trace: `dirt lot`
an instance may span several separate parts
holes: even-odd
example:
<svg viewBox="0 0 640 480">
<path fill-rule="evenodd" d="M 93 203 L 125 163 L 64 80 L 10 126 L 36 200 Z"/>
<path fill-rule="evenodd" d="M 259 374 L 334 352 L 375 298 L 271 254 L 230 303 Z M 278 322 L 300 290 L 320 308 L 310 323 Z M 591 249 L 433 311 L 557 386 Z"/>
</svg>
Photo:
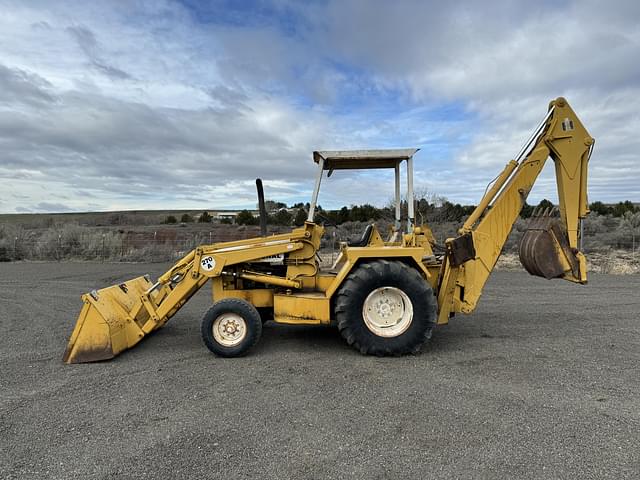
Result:
<svg viewBox="0 0 640 480">
<path fill-rule="evenodd" d="M 262 341 L 248 358 L 223 360 L 210 355 L 199 338 L 199 321 L 209 302 L 209 291 L 200 292 L 164 329 L 109 363 L 66 366 L 60 360 L 80 306 L 80 293 L 143 273 L 160 274 L 164 265 L 0 263 L 0 363 L 0 478 L 276 478 L 406 478 L 595 478 L 637 478 L 640 467 L 640 276 L 592 276 L 588 287 L 538 279 L 516 272 L 496 272 L 475 315 L 455 318 L 449 326 L 438 330 L 431 344 L 418 356 L 382 359 L 361 356 L 344 343 L 335 329 L 266 326 Z"/>
</svg>

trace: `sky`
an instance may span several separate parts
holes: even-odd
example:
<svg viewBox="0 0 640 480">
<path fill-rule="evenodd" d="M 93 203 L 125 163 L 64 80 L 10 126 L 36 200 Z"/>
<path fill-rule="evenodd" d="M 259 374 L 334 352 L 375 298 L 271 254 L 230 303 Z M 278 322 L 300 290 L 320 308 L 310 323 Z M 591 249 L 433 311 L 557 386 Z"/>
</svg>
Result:
<svg viewBox="0 0 640 480">
<path fill-rule="evenodd" d="M 266 198 L 290 204 L 310 200 L 315 174 L 312 150 L 420 147 L 413 166 L 417 193 L 445 197 L 455 203 L 477 204 L 487 184 L 516 153 L 545 114 L 549 100 L 564 95 L 597 142 L 590 162 L 589 201 L 640 200 L 640 1 L 467 1 L 451 2 L 362 0 L 292 1 L 99 1 L 0 1 L 0 213 L 172 209 L 255 208 L 255 177 L 263 178 Z M 319 202 L 325 209 L 368 202 L 382 207 L 393 197 L 392 172 L 340 172 L 323 182 Z M 557 199 L 551 159 L 528 200 Z"/>
</svg>

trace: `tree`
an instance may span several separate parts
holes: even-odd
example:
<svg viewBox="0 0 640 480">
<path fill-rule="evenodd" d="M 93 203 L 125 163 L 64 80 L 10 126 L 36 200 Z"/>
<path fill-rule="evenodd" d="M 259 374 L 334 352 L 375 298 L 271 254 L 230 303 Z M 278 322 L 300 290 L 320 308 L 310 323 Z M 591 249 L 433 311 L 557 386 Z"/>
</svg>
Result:
<svg viewBox="0 0 640 480">
<path fill-rule="evenodd" d="M 212 219 L 211 215 L 206 211 L 205 211 L 199 216 L 198 221 L 200 223 L 211 223 Z"/>
<path fill-rule="evenodd" d="M 349 220 L 356 221 L 367 222 L 371 220 L 378 220 L 381 216 L 381 211 L 373 206 L 369 204 L 365 204 L 360 206 L 356 205 L 351 208 L 351 211 L 349 216 Z"/>
<path fill-rule="evenodd" d="M 592 202 L 589 206 L 589 210 L 599 215 L 607 215 L 612 213 L 612 209 L 604 204 L 600 201 L 595 201 L 597 202 Z"/>
<path fill-rule="evenodd" d="M 538 209 L 538 213 L 542 213 L 546 210 L 549 209 L 550 212 L 554 207 L 554 204 L 550 201 L 546 199 L 542 199 L 536 208 Z"/>
<path fill-rule="evenodd" d="M 434 205 L 430 204 L 428 200 L 424 198 L 421 198 L 415 202 L 415 214 L 417 223 L 423 225 L 428 223 L 428 219 L 430 215 L 434 210 Z M 395 211 L 395 205 L 394 208 Z"/>
<path fill-rule="evenodd" d="M 323 215 L 328 219 L 330 223 L 335 225 L 339 225 L 349 220 L 349 210 L 347 207 L 343 207 L 339 210 L 332 210 L 323 212 Z"/>
<path fill-rule="evenodd" d="M 305 225 L 304 224 L 307 219 L 308 215 L 306 211 L 301 207 L 297 209 L 297 211 L 293 221 L 294 225 L 299 226 Z"/>
<path fill-rule="evenodd" d="M 258 219 L 255 218 L 251 212 L 245 209 L 245 210 L 240 211 L 236 217 L 236 224 L 241 225 L 254 225 L 258 224 Z"/>
<path fill-rule="evenodd" d="M 176 224 L 177 222 L 176 216 L 170 215 L 168 216 L 167 216 L 164 222 L 166 224 Z"/>
<path fill-rule="evenodd" d="M 288 207 L 285 203 L 273 201 L 274 200 L 266 200 L 265 203 L 265 208 L 267 212 L 274 212 L 282 209 L 286 209 Z"/>
<path fill-rule="evenodd" d="M 613 206 L 612 211 L 613 216 L 618 217 L 623 217 L 627 211 L 633 213 L 639 210 L 636 208 L 632 202 L 627 200 L 628 201 L 620 202 Z"/>
<path fill-rule="evenodd" d="M 635 254 L 635 249 L 636 239 L 640 234 L 640 211 L 638 212 L 626 211 L 623 216 L 622 221 L 622 228 L 631 235 L 632 239 L 632 253 Z"/>
<path fill-rule="evenodd" d="M 281 209 L 274 214 L 270 216 L 270 220 L 276 225 L 287 226 L 291 225 L 292 220 L 293 216 L 285 209 Z"/>
<path fill-rule="evenodd" d="M 348 221 L 349 219 L 349 209 L 345 206 L 343 206 L 339 211 L 337 216 L 338 218 L 338 224 L 341 224 Z"/>
<path fill-rule="evenodd" d="M 533 212 L 534 208 L 532 205 L 530 205 L 525 201 L 520 213 L 520 218 L 525 219 L 530 218 Z"/>
<path fill-rule="evenodd" d="M 187 213 L 184 213 L 181 217 L 181 222 L 184 223 L 189 223 L 193 222 L 193 217 Z"/>
</svg>

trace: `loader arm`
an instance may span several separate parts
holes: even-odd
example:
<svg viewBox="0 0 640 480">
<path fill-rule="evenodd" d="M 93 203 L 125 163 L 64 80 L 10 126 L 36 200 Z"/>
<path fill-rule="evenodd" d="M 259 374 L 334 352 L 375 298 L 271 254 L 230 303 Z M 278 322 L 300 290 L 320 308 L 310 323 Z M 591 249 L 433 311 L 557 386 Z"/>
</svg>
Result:
<svg viewBox="0 0 640 480">
<path fill-rule="evenodd" d="M 82 363 L 109 359 L 132 347 L 148 334 L 162 327 L 209 279 L 221 276 L 225 269 L 275 255 L 287 255 L 293 265 L 288 268 L 286 277 L 261 274 L 241 268 L 237 275 L 255 282 L 299 289 L 302 285 L 301 277 L 305 276 L 310 267 L 315 268 L 315 254 L 319 246 L 323 228 L 312 223 L 308 223 L 303 227 L 286 234 L 208 245 L 199 246 L 177 262 L 153 284 L 147 275 L 83 295 L 83 306 L 63 358 L 66 363 Z"/>
<path fill-rule="evenodd" d="M 548 113 L 515 160 L 509 162 L 459 231 L 460 237 L 446 240 L 447 252 L 441 271 L 438 295 L 440 310 L 438 323 L 445 323 L 453 312 L 471 313 L 475 308 L 485 284 L 494 268 L 509 235 L 535 182 L 549 157 L 554 161 L 559 201 L 560 219 L 535 218 L 531 230 L 524 234 L 521 258 L 525 267 L 530 273 L 551 278 L 560 278 L 579 283 L 587 282 L 586 260 L 581 250 L 580 226 L 582 219 L 589 213 L 586 194 L 588 163 L 594 141 L 564 98 L 558 98 L 550 103 Z"/>
</svg>

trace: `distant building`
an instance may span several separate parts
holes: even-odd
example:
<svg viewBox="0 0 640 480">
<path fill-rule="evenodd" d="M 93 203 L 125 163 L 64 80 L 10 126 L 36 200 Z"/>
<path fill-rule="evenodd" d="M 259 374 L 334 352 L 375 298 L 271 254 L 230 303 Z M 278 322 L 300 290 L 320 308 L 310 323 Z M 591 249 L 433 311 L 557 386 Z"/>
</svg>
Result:
<svg viewBox="0 0 640 480">
<path fill-rule="evenodd" d="M 212 216 L 214 220 L 223 220 L 228 219 L 234 221 L 237 216 L 239 212 L 235 211 L 220 211 L 216 212 L 212 212 Z"/>
<path fill-rule="evenodd" d="M 211 216 L 213 220 L 229 220 L 234 221 L 240 212 L 242 210 L 216 210 L 214 211 L 208 211 L 209 215 Z M 257 218 L 259 217 L 259 210 L 248 210 L 252 215 Z"/>
</svg>

